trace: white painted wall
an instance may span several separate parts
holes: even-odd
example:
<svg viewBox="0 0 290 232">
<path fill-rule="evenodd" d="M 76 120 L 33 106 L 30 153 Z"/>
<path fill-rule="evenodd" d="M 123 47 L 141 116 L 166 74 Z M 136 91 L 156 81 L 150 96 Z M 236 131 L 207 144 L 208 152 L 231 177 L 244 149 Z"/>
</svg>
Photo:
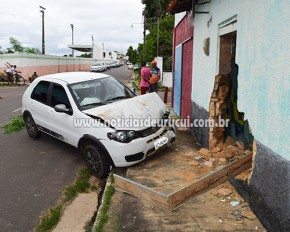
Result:
<svg viewBox="0 0 290 232">
<path fill-rule="evenodd" d="M 21 53 L 17 54 L 4 54 L 0 55 L 0 67 L 6 67 L 4 63 L 8 62 L 12 64 L 16 64 L 19 67 L 40 66 L 60 65 L 75 64 L 91 64 L 97 61 L 96 59 L 86 58 L 82 58 L 62 57 L 58 56 L 42 55 L 28 54 L 24 53 Z"/>
<path fill-rule="evenodd" d="M 183 12 L 175 14 L 174 28 L 175 27 L 176 27 L 186 14 L 186 12 Z"/>
<path fill-rule="evenodd" d="M 236 62 L 239 66 L 239 72 L 238 105 L 239 111 L 245 112 L 245 119 L 249 120 L 252 131 L 255 138 L 285 158 L 290 160 L 290 152 L 289 148 L 290 134 L 289 106 L 290 92 L 289 88 L 290 74 L 289 62 L 290 58 L 290 0 L 246 0 L 242 1 L 232 0 L 218 0 L 216 1 L 211 1 L 210 5 L 203 5 L 198 8 L 199 11 L 205 11 L 209 10 L 211 14 L 196 14 L 194 20 L 193 76 L 192 87 L 192 100 L 201 106 L 208 110 L 210 96 L 213 88 L 214 78 L 218 73 L 219 43 L 219 28 L 218 24 L 231 17 L 237 14 L 237 37 Z M 210 36 L 210 55 L 206 56 L 203 51 L 203 40 Z M 208 25 L 208 21 L 212 16 L 212 22 Z"/>
<path fill-rule="evenodd" d="M 172 72 L 163 72 L 162 78 L 162 82 L 163 86 L 170 88 L 172 88 L 173 77 Z"/>
</svg>

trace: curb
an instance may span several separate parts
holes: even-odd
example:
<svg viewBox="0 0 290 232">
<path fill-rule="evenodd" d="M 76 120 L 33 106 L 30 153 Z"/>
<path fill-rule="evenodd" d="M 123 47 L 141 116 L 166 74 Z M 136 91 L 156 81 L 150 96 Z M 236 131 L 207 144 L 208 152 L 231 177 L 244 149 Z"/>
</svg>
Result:
<svg viewBox="0 0 290 232">
<path fill-rule="evenodd" d="M 102 199 L 100 205 L 98 209 L 96 218 L 91 231 L 93 232 L 96 231 L 96 228 L 99 222 L 100 218 L 100 212 L 102 211 L 104 204 L 103 204 L 105 199 L 104 197 L 106 194 L 108 190 L 109 186 L 111 186 L 113 184 L 112 179 L 113 179 L 112 177 L 113 173 L 111 172 L 107 179 L 105 187 L 103 192 Z"/>
</svg>

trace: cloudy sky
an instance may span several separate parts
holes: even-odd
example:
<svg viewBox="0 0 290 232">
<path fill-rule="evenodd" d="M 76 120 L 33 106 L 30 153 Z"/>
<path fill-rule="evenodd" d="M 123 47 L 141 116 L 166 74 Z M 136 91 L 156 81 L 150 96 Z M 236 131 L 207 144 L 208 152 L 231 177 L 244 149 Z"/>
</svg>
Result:
<svg viewBox="0 0 290 232">
<path fill-rule="evenodd" d="M 130 45 L 137 49 L 138 43 L 142 42 L 142 11 L 145 6 L 141 4 L 141 0 L 51 0 L 10 0 L 2 3 L 0 10 L 0 21 L 1 25 L 0 36 L 0 46 L 4 49 L 10 46 L 9 37 L 14 37 L 26 47 L 33 47 L 38 48 L 41 52 L 42 34 L 42 15 L 39 10 L 40 5 L 46 8 L 45 13 L 45 48 L 46 54 L 55 55 L 62 55 L 72 53 L 66 46 L 72 42 L 72 32 L 70 24 L 74 24 L 74 44 L 88 45 L 92 43 L 92 35 L 95 44 L 101 47 L 104 45 L 105 50 L 111 51 L 115 50 L 125 52 Z"/>
</svg>

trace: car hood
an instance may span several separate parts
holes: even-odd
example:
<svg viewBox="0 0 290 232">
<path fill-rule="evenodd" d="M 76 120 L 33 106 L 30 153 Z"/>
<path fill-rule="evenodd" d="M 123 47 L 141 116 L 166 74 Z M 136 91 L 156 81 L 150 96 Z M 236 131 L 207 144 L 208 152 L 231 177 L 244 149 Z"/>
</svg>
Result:
<svg viewBox="0 0 290 232">
<path fill-rule="evenodd" d="M 149 127 L 148 124 L 154 120 L 162 118 L 164 114 L 166 109 L 165 105 L 159 96 L 155 93 L 147 94 L 131 98 L 117 101 L 106 105 L 97 107 L 83 111 L 83 113 L 93 117 L 96 117 L 109 123 L 113 127 L 118 130 L 141 130 Z"/>
</svg>

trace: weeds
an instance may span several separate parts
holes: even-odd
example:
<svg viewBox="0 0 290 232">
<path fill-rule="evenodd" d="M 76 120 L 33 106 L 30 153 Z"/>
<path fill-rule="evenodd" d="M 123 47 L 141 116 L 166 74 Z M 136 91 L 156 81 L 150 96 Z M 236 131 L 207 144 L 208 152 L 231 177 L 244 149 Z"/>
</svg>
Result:
<svg viewBox="0 0 290 232">
<path fill-rule="evenodd" d="M 70 201 L 75 198 L 78 193 L 80 193 L 84 192 L 90 187 L 89 180 L 90 176 L 90 172 L 88 169 L 84 168 L 79 170 L 75 183 L 73 185 L 69 186 L 66 187 L 63 194 L 63 201 L 66 202 Z"/>
<path fill-rule="evenodd" d="M 110 184 L 105 191 L 103 197 L 102 209 L 101 207 L 99 214 L 99 219 L 95 229 L 95 232 L 103 232 L 104 230 L 105 225 L 109 218 L 108 213 L 110 205 L 111 199 L 115 191 L 115 189 L 112 185 L 112 183 L 114 183 L 113 175 L 111 174 L 110 178 L 111 182 Z"/>
<path fill-rule="evenodd" d="M 3 126 L 4 130 L 4 133 L 7 134 L 18 132 L 22 130 L 24 127 L 25 129 L 25 124 L 24 120 L 22 116 L 14 116 L 16 117 L 12 117 L 7 124 Z"/>
<path fill-rule="evenodd" d="M 58 222 L 61 216 L 62 212 L 62 205 L 58 205 L 52 208 L 44 214 L 42 216 L 40 220 L 40 223 L 36 226 L 35 231 L 38 232 L 48 231 L 52 229 Z"/>
</svg>

